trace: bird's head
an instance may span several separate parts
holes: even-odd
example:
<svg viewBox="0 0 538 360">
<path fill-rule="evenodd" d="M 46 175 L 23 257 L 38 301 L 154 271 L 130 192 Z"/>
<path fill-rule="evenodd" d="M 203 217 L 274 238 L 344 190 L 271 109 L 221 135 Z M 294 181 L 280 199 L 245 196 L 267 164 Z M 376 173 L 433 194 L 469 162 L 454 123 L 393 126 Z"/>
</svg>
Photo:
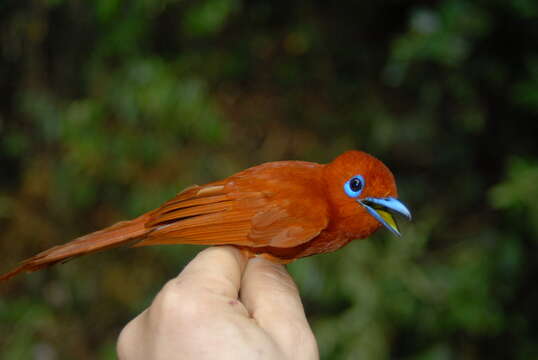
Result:
<svg viewBox="0 0 538 360">
<path fill-rule="evenodd" d="M 411 214 L 407 207 L 397 198 L 397 190 L 394 178 L 391 172 L 381 161 L 366 153 L 359 151 L 349 151 L 344 153 L 325 166 L 324 171 L 324 178 L 331 207 L 335 221 L 334 226 L 353 237 L 363 238 L 368 236 L 383 225 L 393 233 L 399 236 L 400 232 L 392 214 L 401 215 L 410 220 Z"/>
</svg>

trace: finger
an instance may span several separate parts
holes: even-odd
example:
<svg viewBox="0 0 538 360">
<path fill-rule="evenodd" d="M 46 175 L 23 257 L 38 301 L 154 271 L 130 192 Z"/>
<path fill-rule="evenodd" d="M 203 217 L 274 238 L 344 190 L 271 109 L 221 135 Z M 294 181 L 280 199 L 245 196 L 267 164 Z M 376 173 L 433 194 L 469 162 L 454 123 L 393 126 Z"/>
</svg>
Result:
<svg viewBox="0 0 538 360">
<path fill-rule="evenodd" d="M 297 287 L 291 277 L 283 266 L 261 258 L 257 258 L 249 261 L 243 275 L 240 298 L 251 315 L 257 322 L 276 342 L 284 353 L 290 358 L 298 359 L 317 358 L 318 354 L 317 345 L 305 315 L 303 307 Z"/>
<path fill-rule="evenodd" d="M 224 246 L 208 248 L 199 253 L 183 270 L 177 277 L 169 281 L 158 294 L 150 307 L 130 322 L 123 330 L 120 335 L 117 347 L 120 358 L 139 359 L 152 358 L 170 348 L 169 344 L 188 338 L 191 342 L 202 344 L 206 336 L 196 336 L 195 328 L 209 328 L 214 322 L 214 314 L 227 314 L 234 316 L 248 317 L 248 312 L 237 300 L 243 270 L 247 261 L 244 255 L 234 247 Z M 198 348 L 204 348 L 201 344 Z"/>
<path fill-rule="evenodd" d="M 171 281 L 176 286 L 187 288 L 193 293 L 204 292 L 208 292 L 232 298 L 237 298 L 239 289 L 241 284 L 241 277 L 247 261 L 245 257 L 237 248 L 229 246 L 217 246 L 208 248 L 199 253 L 183 270 L 176 278 Z"/>
<path fill-rule="evenodd" d="M 242 273 L 246 265 L 247 259 L 237 248 L 228 246 L 217 246 L 208 248 L 199 253 L 183 270 L 177 277 L 169 281 L 158 294 L 150 308 L 148 315 L 152 323 L 161 321 L 163 316 L 173 319 L 181 319 L 186 324 L 203 318 L 211 318 L 211 314 L 221 313 L 238 314 L 247 316 L 248 312 L 237 299 L 241 282 Z"/>
<path fill-rule="evenodd" d="M 152 340 L 147 337 L 148 330 L 144 323 L 146 319 L 147 310 L 146 310 L 128 323 L 122 330 L 119 335 L 116 347 L 118 358 L 121 360 L 125 359 L 134 360 L 147 358 L 147 351 L 148 343 Z"/>
</svg>

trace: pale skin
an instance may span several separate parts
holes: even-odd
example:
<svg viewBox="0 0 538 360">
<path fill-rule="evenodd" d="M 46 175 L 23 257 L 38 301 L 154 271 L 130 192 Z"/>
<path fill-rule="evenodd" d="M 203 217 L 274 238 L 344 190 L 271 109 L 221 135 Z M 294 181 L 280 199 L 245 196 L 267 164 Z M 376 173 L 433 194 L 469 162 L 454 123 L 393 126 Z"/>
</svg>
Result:
<svg viewBox="0 0 538 360">
<path fill-rule="evenodd" d="M 301 360 L 319 359 L 317 344 L 306 318 L 297 287 L 285 268 L 281 265 L 259 258 L 249 260 L 236 248 L 228 246 L 219 246 L 206 249 L 198 254 L 177 277 L 169 281 L 157 295 L 151 306 L 130 322 L 121 332 L 117 345 L 118 357 L 123 360 L 153 359 L 157 360 L 186 359 L 286 359 Z"/>
</svg>

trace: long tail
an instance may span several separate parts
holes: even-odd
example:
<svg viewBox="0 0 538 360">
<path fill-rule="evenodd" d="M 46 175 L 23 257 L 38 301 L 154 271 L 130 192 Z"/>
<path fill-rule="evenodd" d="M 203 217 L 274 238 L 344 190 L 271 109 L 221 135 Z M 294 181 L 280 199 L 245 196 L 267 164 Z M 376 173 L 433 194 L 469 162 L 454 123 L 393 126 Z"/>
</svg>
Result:
<svg viewBox="0 0 538 360">
<path fill-rule="evenodd" d="M 132 243 L 141 239 L 152 230 L 144 226 L 149 217 L 145 214 L 130 221 L 123 221 L 101 230 L 78 238 L 65 244 L 53 247 L 38 254 L 24 261 L 16 268 L 0 276 L 0 281 L 5 281 L 18 274 L 24 272 L 33 272 L 60 262 L 64 262 L 74 257 Z"/>
</svg>

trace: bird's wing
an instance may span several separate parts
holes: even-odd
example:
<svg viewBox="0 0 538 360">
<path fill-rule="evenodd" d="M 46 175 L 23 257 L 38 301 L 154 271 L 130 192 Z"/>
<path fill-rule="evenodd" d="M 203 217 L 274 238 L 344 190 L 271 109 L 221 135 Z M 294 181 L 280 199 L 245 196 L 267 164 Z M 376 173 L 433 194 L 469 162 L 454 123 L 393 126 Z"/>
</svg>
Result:
<svg viewBox="0 0 538 360">
<path fill-rule="evenodd" d="M 225 180 L 208 184 L 204 186 L 193 186 L 185 190 L 159 208 L 129 221 L 124 221 L 106 228 L 44 251 L 26 260 L 19 266 L 7 273 L 0 275 L 0 281 L 6 280 L 22 272 L 34 271 L 74 257 L 122 245 L 133 244 L 137 246 L 164 244 L 195 244 L 208 245 L 231 244 L 250 247 L 260 247 L 269 246 L 283 248 L 293 247 L 306 242 L 318 235 L 328 224 L 329 213 L 321 182 L 320 165 L 301 162 L 281 162 L 264 164 L 241 172 Z"/>
<path fill-rule="evenodd" d="M 293 247 L 306 242 L 318 235 L 328 224 L 328 207 L 325 198 L 314 185 L 312 179 L 303 179 L 301 170 L 296 174 L 296 169 L 288 173 L 277 172 L 280 176 L 271 176 L 271 172 L 264 168 L 247 171 L 228 179 L 203 186 L 192 186 L 150 214 L 146 227 L 151 229 L 147 236 L 134 246 L 142 246 L 160 244 L 192 244 L 215 245 L 232 244 L 241 246 L 258 247 L 268 246 L 279 247 Z"/>
</svg>

